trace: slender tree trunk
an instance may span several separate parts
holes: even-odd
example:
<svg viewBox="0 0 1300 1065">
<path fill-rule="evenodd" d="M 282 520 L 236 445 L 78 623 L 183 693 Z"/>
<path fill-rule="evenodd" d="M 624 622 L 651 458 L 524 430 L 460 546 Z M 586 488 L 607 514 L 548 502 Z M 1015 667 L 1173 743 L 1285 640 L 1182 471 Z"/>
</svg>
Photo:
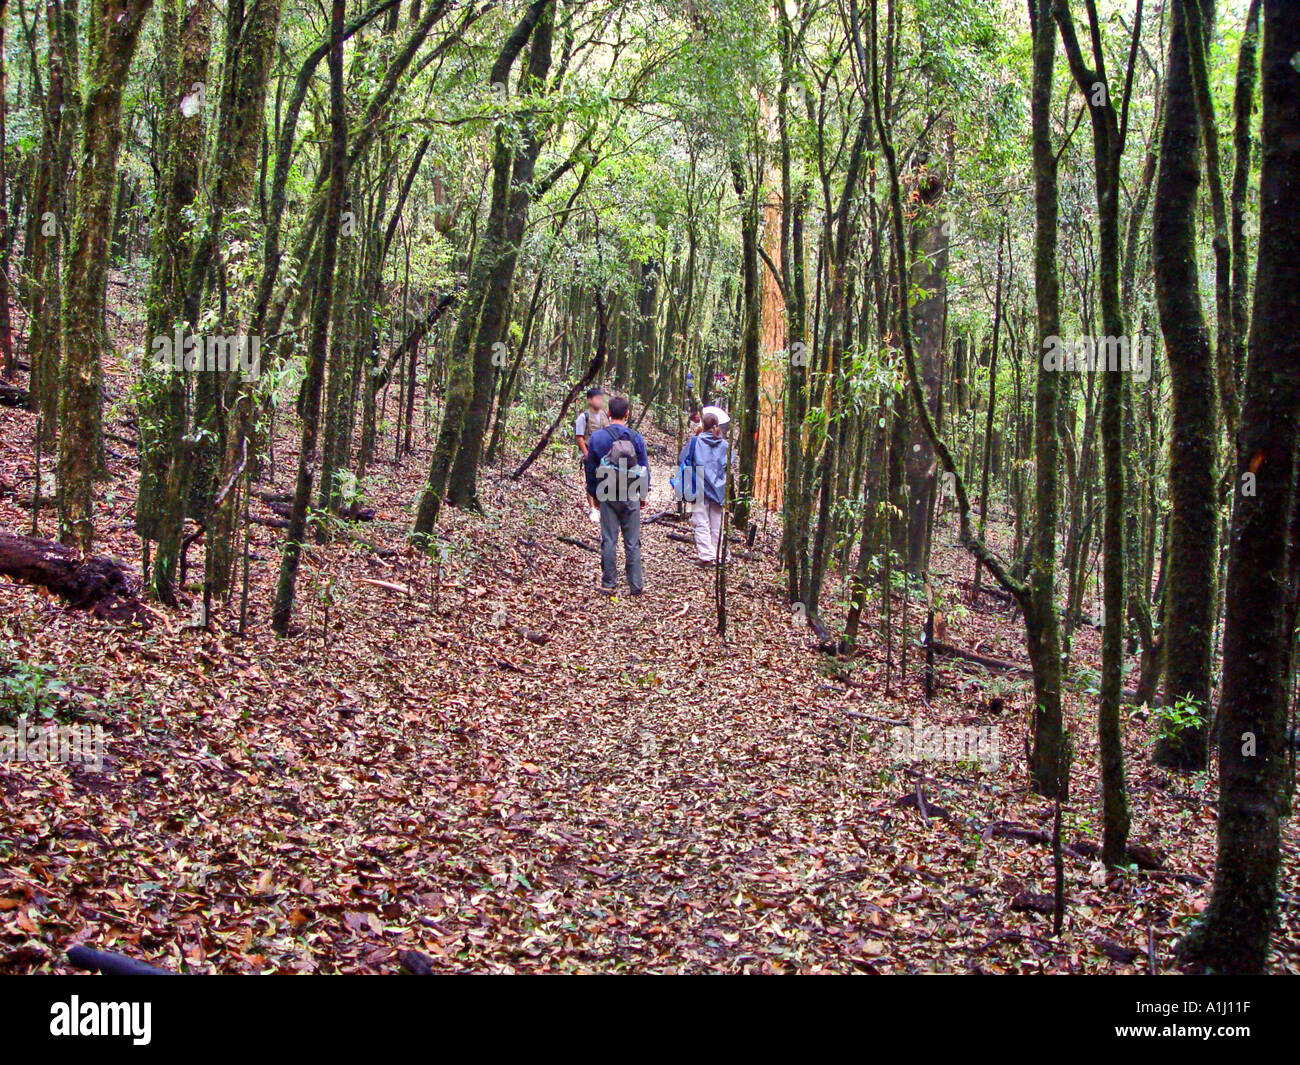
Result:
<svg viewBox="0 0 1300 1065">
<path fill-rule="evenodd" d="M 265 125 L 265 96 L 280 25 L 281 0 L 258 0 L 246 15 L 234 9 L 227 27 L 227 49 L 236 52 L 237 60 L 228 63 L 223 81 L 218 133 L 222 144 L 204 241 L 199 245 L 191 271 L 188 313 L 193 326 L 198 322 L 197 309 L 209 271 L 225 274 L 223 249 L 250 238 L 260 224 L 252 213 Z M 208 427 L 216 444 L 209 456 L 201 447 L 198 489 L 202 490 L 206 525 L 205 582 L 213 594 L 224 598 L 228 593 L 237 544 L 237 493 L 227 489 L 248 459 L 248 447 L 255 410 L 255 381 L 244 381 L 238 369 L 224 373 L 206 372 L 198 376 L 210 406 L 197 412 L 201 427 Z M 224 306 L 218 329 L 224 336 L 249 338 L 249 324 L 235 309 Z"/>
<path fill-rule="evenodd" d="M 913 334 L 932 417 L 937 421 L 941 412 L 940 366 L 947 302 L 948 228 L 940 208 L 947 178 L 947 167 L 942 162 L 919 173 L 914 202 L 919 211 L 918 221 L 911 227 L 911 310 Z M 902 458 L 908 489 L 906 564 L 908 573 L 919 574 L 928 569 L 929 517 L 935 494 L 937 464 L 933 447 L 915 420 Z"/>
<path fill-rule="evenodd" d="M 1231 191 L 1231 222 L 1233 371 L 1237 394 L 1241 391 L 1242 378 L 1245 369 L 1249 307 L 1248 298 L 1249 252 L 1246 243 L 1245 224 L 1248 190 L 1251 173 L 1252 118 L 1258 72 L 1259 53 L 1260 0 L 1251 0 L 1239 50 L 1234 101 L 1235 126 L 1234 137 L 1235 160 Z"/>
<path fill-rule="evenodd" d="M 742 289 L 739 349 L 739 366 L 740 385 L 737 452 L 738 462 L 734 477 L 728 477 L 731 499 L 731 513 L 735 527 L 743 531 L 748 528 L 757 460 L 760 408 L 759 400 L 761 323 L 760 318 L 761 297 L 759 249 L 759 176 L 762 168 L 756 166 L 753 187 L 747 184 L 742 163 L 736 158 L 732 159 L 733 186 L 741 202 L 741 257 Z"/>
<path fill-rule="evenodd" d="M 345 0 L 332 0 L 330 49 L 328 59 L 330 75 L 330 175 L 322 241 L 317 297 L 312 313 L 307 373 L 303 386 L 304 403 L 302 440 L 294 493 L 272 617 L 272 627 L 280 637 L 288 634 L 295 598 L 296 583 L 312 487 L 322 390 L 333 296 L 336 252 L 347 177 L 347 131 L 344 106 L 343 37 Z"/>
<path fill-rule="evenodd" d="M 1049 338 L 1060 337 L 1059 279 L 1057 264 L 1058 203 L 1056 154 L 1051 141 L 1051 105 L 1056 35 L 1052 16 L 1055 0 L 1033 0 L 1032 146 L 1035 187 L 1035 293 L 1037 305 L 1039 364 L 1035 399 L 1034 448 L 1036 467 L 1036 519 L 1030 549 L 1029 600 L 1025 614 L 1028 650 L 1034 674 L 1034 725 L 1029 769 L 1034 790 L 1047 798 L 1068 798 L 1069 754 L 1061 708 L 1061 650 L 1055 584 L 1059 492 L 1058 478 L 1060 374 L 1043 364 Z"/>
<path fill-rule="evenodd" d="M 1121 717 L 1123 666 L 1123 626 L 1125 614 L 1124 403 L 1128 369 L 1119 361 L 1103 368 L 1101 428 L 1104 470 L 1103 589 L 1104 613 L 1098 719 L 1103 805 L 1103 862 L 1111 868 L 1125 863 L 1130 820 L 1125 783 Z M 1093 136 L 1099 243 L 1098 265 L 1101 312 L 1107 350 L 1121 356 L 1125 341 L 1132 347 L 1124 319 L 1121 295 L 1121 251 L 1119 195 L 1125 132 L 1105 75 L 1104 58 L 1094 45 L 1093 68 L 1088 67 L 1080 50 L 1068 1 L 1056 9 L 1070 68 L 1089 105 Z M 1102 38 L 1095 5 L 1088 5 L 1090 38 L 1097 43 Z M 1129 55 L 1130 68 L 1135 60 L 1143 12 L 1140 3 L 1135 18 L 1134 43 Z M 1127 94 L 1121 104 L 1127 114 Z"/>
</svg>

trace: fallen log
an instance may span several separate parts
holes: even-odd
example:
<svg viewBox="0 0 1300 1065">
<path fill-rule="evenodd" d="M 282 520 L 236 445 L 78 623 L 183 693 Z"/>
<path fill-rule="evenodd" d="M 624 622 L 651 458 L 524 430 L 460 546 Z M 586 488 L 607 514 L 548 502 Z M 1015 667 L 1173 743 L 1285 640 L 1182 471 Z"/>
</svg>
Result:
<svg viewBox="0 0 1300 1065">
<path fill-rule="evenodd" d="M 851 710 L 843 710 L 842 712 L 845 716 L 855 720 L 863 720 L 873 723 L 896 727 L 910 727 L 913 723 L 908 720 L 904 720 L 874 716 Z"/>
<path fill-rule="evenodd" d="M 542 550 L 553 556 L 560 557 L 564 557 L 560 551 L 547 543 L 526 537 L 522 537 L 517 540 L 519 544 L 532 550 Z"/>
<path fill-rule="evenodd" d="M 753 561 L 758 560 L 762 557 L 755 552 L 738 549 L 728 549 L 728 560 L 737 559 L 744 561 Z M 669 532 L 664 535 L 670 540 L 695 546 L 695 537 L 679 533 Z M 738 543 L 743 542 L 738 536 L 732 539 Z"/>
<path fill-rule="evenodd" d="M 370 551 L 380 559 L 390 559 L 396 557 L 398 553 L 396 549 L 383 547 L 370 540 L 358 535 L 353 534 L 348 537 L 352 542 L 356 543 Z"/>
<path fill-rule="evenodd" d="M 685 519 L 674 510 L 676 509 L 670 508 L 661 511 L 647 518 L 643 519 L 642 525 L 648 525 L 663 521 L 681 522 Z"/>
<path fill-rule="evenodd" d="M 414 950 L 399 950 L 397 956 L 398 960 L 403 970 L 412 975 L 432 975 L 436 971 L 433 961 L 429 956 Z"/>
<path fill-rule="evenodd" d="M 537 632 L 526 627 L 511 622 L 507 622 L 506 627 L 515 634 L 538 646 L 543 646 L 549 643 L 554 638 L 550 634 Z"/>
<path fill-rule="evenodd" d="M 528 675 L 527 671 L 509 660 L 504 658 L 490 657 L 489 661 L 496 666 L 521 675 Z"/>
<path fill-rule="evenodd" d="M 106 975 L 178 975 L 171 970 L 151 965 L 114 952 L 103 951 L 83 946 L 74 946 L 67 951 L 68 960 L 74 967 L 92 972 L 97 971 Z"/>
<path fill-rule="evenodd" d="M 57 543 L 0 530 L 0 574 L 24 584 L 40 586 L 57 595 L 77 609 L 88 609 L 95 616 L 104 620 L 145 622 L 150 615 L 136 597 L 127 572 L 120 563 L 104 555 L 84 558 L 75 551 Z"/>
<path fill-rule="evenodd" d="M 31 400 L 29 392 L 20 388 L 0 382 L 0 406 L 31 410 Z"/>
<path fill-rule="evenodd" d="M 985 827 L 982 834 L 986 841 L 990 838 L 1010 838 L 1051 847 L 1053 841 L 1051 832 L 1007 821 L 994 821 Z M 1163 867 L 1163 856 L 1152 847 L 1141 843 L 1130 843 L 1126 851 L 1126 860 L 1144 873 L 1182 877 L 1188 874 L 1167 874 Z M 1062 843 L 1063 852 L 1075 858 L 1087 860 L 1096 860 L 1100 858 L 1101 848 L 1095 841 L 1080 837 L 1071 844 Z"/>
<path fill-rule="evenodd" d="M 1098 937 L 1094 937 L 1093 944 L 1105 955 L 1112 960 L 1122 964 L 1133 964 L 1144 952 L 1136 949 L 1125 947 L 1113 941 Z"/>
<path fill-rule="evenodd" d="M 374 508 L 367 507 L 357 502 L 353 502 L 343 509 L 338 516 L 344 520 L 359 521 L 372 521 L 377 516 Z M 284 518 L 290 517 L 291 511 L 291 503 L 276 501 L 267 501 L 267 505 L 272 512 Z"/>
<path fill-rule="evenodd" d="M 978 665 L 996 672 L 1012 673 L 1028 678 L 1032 678 L 1032 667 L 967 651 L 943 642 L 935 641 L 933 647 L 934 653 Z M 1137 694 L 1134 689 L 1123 689 L 1122 699 L 1130 703 L 1136 702 Z M 1161 702 L 1158 696 L 1151 705 L 1159 707 Z"/>
<path fill-rule="evenodd" d="M 357 583 L 365 584 L 390 591 L 410 596 L 414 594 L 412 589 L 408 585 L 372 578 L 361 577 L 356 579 Z"/>
<path fill-rule="evenodd" d="M 564 543 L 597 553 L 601 550 L 599 547 L 581 539 L 564 536 L 557 536 L 557 539 Z"/>
<path fill-rule="evenodd" d="M 390 559 L 395 557 L 399 554 L 396 549 L 384 547 L 366 538 L 344 529 L 344 538 L 355 543 L 371 552 L 380 559 Z M 251 524 L 279 530 L 288 528 L 290 523 L 287 519 L 278 517 L 265 517 L 249 514 L 246 520 Z"/>
<path fill-rule="evenodd" d="M 1015 912 L 1027 912 L 1048 915 L 1053 914 L 1056 909 L 1055 900 L 1053 895 L 1021 890 L 1011 901 L 1009 908 Z"/>
<path fill-rule="evenodd" d="M 977 588 L 974 581 L 967 579 L 963 579 L 958 582 L 971 592 L 976 592 L 1009 604 L 1014 606 L 1018 605 L 1013 595 L 998 587 L 981 584 Z"/>
<path fill-rule="evenodd" d="M 1011 672 L 1027 677 L 1032 677 L 1032 668 L 1020 664 L 974 653 L 940 641 L 934 641 L 933 646 L 934 653 L 972 663 L 997 672 Z"/>
<path fill-rule="evenodd" d="M 347 520 L 365 522 L 374 521 L 377 511 L 371 507 L 367 507 L 357 502 L 353 502 L 345 508 L 340 516 Z"/>
</svg>

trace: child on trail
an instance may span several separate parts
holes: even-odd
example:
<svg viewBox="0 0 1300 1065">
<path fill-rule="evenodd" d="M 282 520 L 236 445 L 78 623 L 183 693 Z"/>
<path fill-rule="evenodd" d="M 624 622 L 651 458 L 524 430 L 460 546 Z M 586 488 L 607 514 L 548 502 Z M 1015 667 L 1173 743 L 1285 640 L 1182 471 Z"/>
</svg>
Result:
<svg viewBox="0 0 1300 1065">
<path fill-rule="evenodd" d="M 575 425 L 575 437 L 580 454 L 580 459 L 584 464 L 588 454 L 591 438 L 596 431 L 607 426 L 611 420 L 605 408 L 604 390 L 596 385 L 587 391 L 587 407 L 578 414 Z"/>
<path fill-rule="evenodd" d="M 688 441 L 679 458 L 679 466 L 685 465 L 683 495 L 687 501 L 697 554 L 696 564 L 703 567 L 719 564 L 724 556 L 722 549 L 722 524 L 729 445 L 722 433 L 722 426 L 714 409 L 704 408 L 701 432 Z"/>
<path fill-rule="evenodd" d="M 617 585 L 617 546 L 621 531 L 625 552 L 627 580 L 633 597 L 642 594 L 644 583 L 640 542 L 641 502 L 648 494 L 650 485 L 648 460 L 643 436 L 626 425 L 631 407 L 627 399 L 616 395 L 609 402 L 610 424 L 594 432 L 590 439 L 585 461 L 587 491 L 591 507 L 598 507 L 601 527 L 601 593 L 612 595 Z"/>
<path fill-rule="evenodd" d="M 587 407 L 578 414 L 575 424 L 575 438 L 580 453 L 579 458 L 580 467 L 584 468 L 590 445 L 590 441 L 595 432 L 609 425 L 610 419 L 605 407 L 604 390 L 598 386 L 594 386 L 586 392 Z M 599 521 L 599 513 L 594 503 L 590 506 L 589 517 L 594 522 Z"/>
</svg>

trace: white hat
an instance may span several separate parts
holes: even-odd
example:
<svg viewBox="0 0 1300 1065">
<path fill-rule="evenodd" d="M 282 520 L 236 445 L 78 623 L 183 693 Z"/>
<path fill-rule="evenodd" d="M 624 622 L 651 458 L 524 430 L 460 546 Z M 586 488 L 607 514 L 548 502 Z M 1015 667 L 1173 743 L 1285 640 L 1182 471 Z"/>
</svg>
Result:
<svg viewBox="0 0 1300 1065">
<path fill-rule="evenodd" d="M 702 407 L 701 414 L 702 418 L 711 413 L 717 418 L 718 426 L 721 427 L 728 425 L 731 419 L 725 410 L 718 406 L 714 405 L 710 405 Z"/>
</svg>

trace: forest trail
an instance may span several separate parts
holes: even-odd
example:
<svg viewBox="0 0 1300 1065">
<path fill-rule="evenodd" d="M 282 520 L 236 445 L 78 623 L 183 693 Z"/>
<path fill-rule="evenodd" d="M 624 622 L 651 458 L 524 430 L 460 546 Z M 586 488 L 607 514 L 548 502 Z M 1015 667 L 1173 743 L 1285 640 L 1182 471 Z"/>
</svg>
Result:
<svg viewBox="0 0 1300 1065">
<path fill-rule="evenodd" d="M 931 704 L 920 697 L 919 649 L 911 648 L 905 695 L 883 693 L 882 642 L 873 628 L 854 664 L 819 653 L 784 605 L 775 518 L 729 570 L 727 640 L 718 637 L 712 575 L 691 565 L 691 548 L 668 537 L 686 526 L 663 520 L 643 527 L 646 594 L 597 595 L 598 557 L 558 537 L 598 541 L 569 450 L 516 483 L 488 475 L 482 516 L 446 512 L 436 563 L 403 546 L 403 508 L 414 503 L 423 457 L 381 471 L 374 498 L 395 500 L 363 534 L 398 551 L 389 559 L 342 539 L 306 552 L 300 634 L 280 642 L 263 626 L 281 533 L 254 526 L 250 635 L 189 631 L 176 613 L 146 633 L 103 626 L 31 590 L 2 586 L 4 631 L 22 654 L 63 664 L 72 705 L 108 732 L 106 772 L 38 763 L 0 770 L 0 823 L 18 826 L 0 857 L 0 968 L 46 971 L 70 942 L 84 940 L 166 964 L 221 971 L 393 971 L 399 950 L 419 950 L 437 969 L 610 971 L 1093 971 L 1147 967 L 1146 935 L 1134 936 L 1136 912 L 1165 956 L 1183 920 L 1202 903 L 1213 844 L 1213 796 L 1133 766 L 1135 834 L 1168 855 L 1166 871 L 1102 889 L 1097 866 L 1079 852 L 1067 860 L 1067 936 L 1050 940 L 1050 849 L 1032 839 L 1050 827 L 1050 807 L 1024 787 L 1022 706 L 1012 686 L 1001 719 L 982 714 L 983 690 L 946 662 Z M 898 762 L 886 722 L 999 727 L 1002 760 L 996 773 L 968 763 Z M 1024 655 L 1014 620 L 992 608 L 953 613 L 954 638 L 1003 657 Z M 1066 839 L 1086 847 L 1097 781 L 1091 723 L 1080 717 L 1079 778 Z M 648 516 L 668 506 L 675 441 L 646 426 L 653 467 Z M 106 496 L 129 514 L 129 463 L 116 462 Z M 969 563 L 942 531 L 936 570 L 965 574 Z M 1278 937 L 1279 964 L 1297 966 L 1294 935 Z M 5 525 L 22 523 L 13 500 L 0 500 Z"/>
<path fill-rule="evenodd" d="M 508 3 L 0 4 L 0 884 L 0 974 L 98 966 L 95 949 L 186 972 L 1300 973 L 1300 827 L 1296 823 L 1300 514 L 1300 215 L 1277 206 L 1300 182 L 1300 0 L 1081 3 L 531 0 Z M 575 448 L 606 415 L 644 434 L 655 489 L 642 510 L 645 587 L 598 587 L 599 551 Z M 743 519 L 724 568 L 701 569 L 668 482 L 689 424 L 711 433 L 703 469 Z"/>
</svg>

